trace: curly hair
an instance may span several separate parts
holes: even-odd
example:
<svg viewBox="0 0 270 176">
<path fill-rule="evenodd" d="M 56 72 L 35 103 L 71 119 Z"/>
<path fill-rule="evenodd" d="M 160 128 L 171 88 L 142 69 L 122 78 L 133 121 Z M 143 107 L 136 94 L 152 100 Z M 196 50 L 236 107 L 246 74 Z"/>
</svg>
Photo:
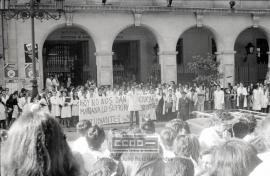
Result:
<svg viewBox="0 0 270 176">
<path fill-rule="evenodd" d="M 76 176 L 79 172 L 77 164 L 74 159 L 66 141 L 65 136 L 58 122 L 48 114 L 38 109 L 32 109 L 28 108 L 22 115 L 11 127 L 8 133 L 8 138 L 3 147 L 3 154 L 5 159 L 3 162 L 3 171 L 4 175 L 13 176 L 27 176 L 31 175 L 40 176 Z"/>
<path fill-rule="evenodd" d="M 161 141 L 165 147 L 170 148 L 172 147 L 177 134 L 176 131 L 171 128 L 165 127 L 166 128 L 162 130 L 160 134 Z"/>
<path fill-rule="evenodd" d="M 192 147 L 193 143 L 193 139 L 188 135 L 179 135 L 175 138 L 174 145 L 174 151 L 177 156 L 184 157 L 191 157 L 193 152 L 191 151 L 194 149 L 196 149 Z"/>
<path fill-rule="evenodd" d="M 187 122 L 184 121 L 179 119 L 174 119 L 172 120 L 167 123 L 166 124 L 165 126 L 169 128 L 171 128 L 177 132 L 177 134 L 181 133 L 181 134 L 185 133 L 183 134 L 190 134 L 190 128 Z"/>
</svg>

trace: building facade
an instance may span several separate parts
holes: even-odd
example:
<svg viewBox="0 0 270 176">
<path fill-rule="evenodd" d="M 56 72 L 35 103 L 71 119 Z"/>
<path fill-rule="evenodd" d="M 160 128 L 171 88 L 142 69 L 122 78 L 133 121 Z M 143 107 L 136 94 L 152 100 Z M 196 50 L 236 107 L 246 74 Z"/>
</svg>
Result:
<svg viewBox="0 0 270 176">
<path fill-rule="evenodd" d="M 196 55 L 214 54 L 220 63 L 220 71 L 224 75 L 220 83 L 225 87 L 229 83 L 233 84 L 241 81 L 247 83 L 263 81 L 270 66 L 269 58 L 270 14 L 270 1 L 238 1 L 232 10 L 228 1 L 186 1 L 174 0 L 171 7 L 166 7 L 167 0 L 108 0 L 106 5 L 102 5 L 100 0 L 66 0 L 65 15 L 59 20 L 35 20 L 35 38 L 37 46 L 39 88 L 43 88 L 46 77 L 57 74 L 63 81 L 71 76 L 73 84 L 82 84 L 89 79 L 96 80 L 99 85 L 111 85 L 120 81 L 133 79 L 137 81 L 184 82 L 192 79 L 192 75 L 186 66 Z M 3 22 L 2 43 L 2 48 L 1 74 L 2 84 L 15 88 L 30 87 L 31 73 L 31 62 L 27 50 L 31 40 L 31 27 L 30 20 L 10 20 Z M 26 2 L 22 0 L 13 1 L 19 5 Z M 44 5 L 52 3 L 51 0 L 43 1 Z"/>
</svg>

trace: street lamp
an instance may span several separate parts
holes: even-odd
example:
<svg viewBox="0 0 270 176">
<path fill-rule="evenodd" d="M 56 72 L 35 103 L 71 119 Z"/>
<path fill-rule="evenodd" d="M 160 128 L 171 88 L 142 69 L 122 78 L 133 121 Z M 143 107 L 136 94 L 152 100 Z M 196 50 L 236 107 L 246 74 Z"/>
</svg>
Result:
<svg viewBox="0 0 270 176">
<path fill-rule="evenodd" d="M 0 0 L 0 9 L 2 17 L 7 20 L 16 19 L 22 19 L 24 20 L 31 19 L 31 23 L 32 51 L 32 70 L 33 74 L 32 85 L 32 98 L 36 97 L 38 93 L 37 74 L 36 68 L 35 49 L 35 27 L 34 22 L 35 18 L 39 20 L 43 20 L 44 19 L 48 20 L 50 19 L 59 20 L 61 17 L 62 13 L 64 13 L 64 1 L 66 0 L 54 0 L 54 3 L 50 8 L 40 5 L 40 0 L 31 0 L 27 3 L 21 5 L 17 4 L 19 5 L 10 4 L 10 0 Z"/>
</svg>

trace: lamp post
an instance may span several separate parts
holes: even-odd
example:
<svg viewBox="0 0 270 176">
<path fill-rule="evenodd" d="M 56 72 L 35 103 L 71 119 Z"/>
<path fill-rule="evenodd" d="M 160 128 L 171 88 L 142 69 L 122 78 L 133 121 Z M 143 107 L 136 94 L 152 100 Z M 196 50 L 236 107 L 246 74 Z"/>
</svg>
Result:
<svg viewBox="0 0 270 176">
<path fill-rule="evenodd" d="M 32 60 L 32 70 L 33 74 L 32 85 L 32 98 L 37 96 L 38 92 L 37 76 L 36 63 L 35 52 L 36 54 L 35 41 L 35 19 L 41 20 L 45 19 L 47 20 L 51 19 L 58 20 L 61 18 L 62 13 L 64 13 L 64 1 L 66 0 L 54 0 L 54 4 L 51 6 L 44 6 L 40 5 L 40 0 L 31 0 L 27 3 L 20 5 L 21 4 L 16 5 L 12 5 L 10 4 L 10 0 L 0 0 L 0 8 L 2 17 L 7 20 L 16 19 L 16 20 L 21 19 L 25 20 L 30 19 L 31 19 L 31 30 Z"/>
</svg>

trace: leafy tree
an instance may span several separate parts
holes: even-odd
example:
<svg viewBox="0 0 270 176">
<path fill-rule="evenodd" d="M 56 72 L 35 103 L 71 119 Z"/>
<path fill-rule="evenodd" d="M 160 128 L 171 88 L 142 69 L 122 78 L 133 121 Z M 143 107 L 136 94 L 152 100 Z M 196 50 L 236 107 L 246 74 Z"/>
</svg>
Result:
<svg viewBox="0 0 270 176">
<path fill-rule="evenodd" d="M 206 57 L 200 56 L 201 55 L 195 56 L 193 56 L 193 60 L 187 64 L 188 68 L 188 69 L 192 71 L 196 76 L 194 81 L 198 83 L 199 84 L 203 84 L 207 86 L 211 85 L 213 83 L 217 83 L 221 79 L 223 75 L 219 72 L 219 67 L 220 63 L 217 61 L 215 61 L 215 55 L 209 54 L 207 54 Z"/>
</svg>

